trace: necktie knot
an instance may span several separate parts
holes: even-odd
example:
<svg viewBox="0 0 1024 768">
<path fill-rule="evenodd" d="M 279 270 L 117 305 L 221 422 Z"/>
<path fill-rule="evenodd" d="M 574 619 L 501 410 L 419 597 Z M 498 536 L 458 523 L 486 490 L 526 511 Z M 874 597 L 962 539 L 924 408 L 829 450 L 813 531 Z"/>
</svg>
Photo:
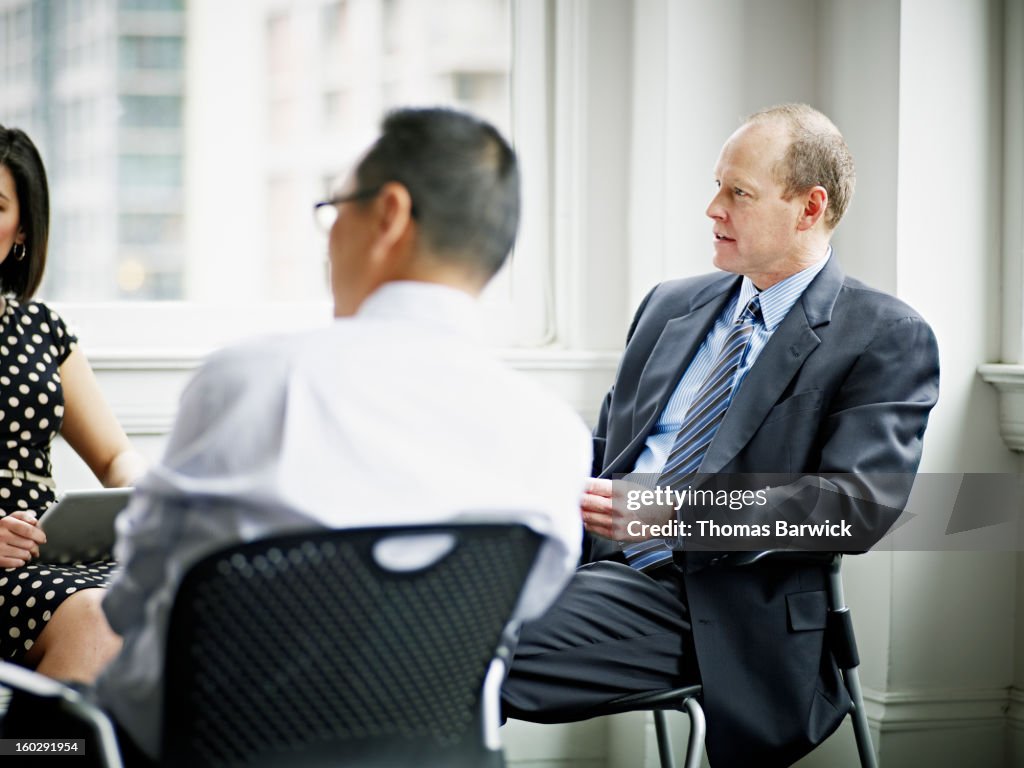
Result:
<svg viewBox="0 0 1024 768">
<path fill-rule="evenodd" d="M 763 318 L 760 303 L 759 295 L 754 295 L 747 304 L 738 321 L 740 323 L 763 324 Z"/>
</svg>

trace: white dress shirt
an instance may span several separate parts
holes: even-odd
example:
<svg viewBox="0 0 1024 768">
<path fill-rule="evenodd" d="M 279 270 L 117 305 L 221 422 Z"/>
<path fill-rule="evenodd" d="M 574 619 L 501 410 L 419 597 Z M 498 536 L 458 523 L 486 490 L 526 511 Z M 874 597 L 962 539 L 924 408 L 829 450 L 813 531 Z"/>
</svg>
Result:
<svg viewBox="0 0 1024 768">
<path fill-rule="evenodd" d="M 98 679 L 96 695 L 145 752 L 156 757 L 159 748 L 164 636 L 175 591 L 187 567 L 202 556 L 231 543 L 313 526 L 346 527 L 451 521 L 460 511 L 504 517 L 507 513 L 552 536 L 526 586 L 517 618 L 534 618 L 546 609 L 569 579 L 578 558 L 582 535 L 579 502 L 590 467 L 590 434 L 576 414 L 532 382 L 496 361 L 477 334 L 481 324 L 475 300 L 460 291 L 436 285 L 407 282 L 386 284 L 366 301 L 355 317 L 337 320 L 323 330 L 255 341 L 214 354 L 186 388 L 164 458 L 141 482 L 130 506 L 119 518 L 115 555 L 122 567 L 102 604 L 112 628 L 124 637 L 124 649 Z"/>
</svg>

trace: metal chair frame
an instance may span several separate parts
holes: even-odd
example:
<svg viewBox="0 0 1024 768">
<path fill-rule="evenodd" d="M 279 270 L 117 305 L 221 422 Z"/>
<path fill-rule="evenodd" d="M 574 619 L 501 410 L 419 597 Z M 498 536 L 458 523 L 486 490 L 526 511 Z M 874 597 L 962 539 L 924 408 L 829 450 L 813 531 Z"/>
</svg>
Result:
<svg viewBox="0 0 1024 768">
<path fill-rule="evenodd" d="M 849 608 L 846 604 L 841 572 L 842 554 L 777 550 L 760 552 L 737 554 L 725 560 L 723 567 L 745 567 L 768 560 L 818 563 L 829 568 L 827 593 L 828 607 L 827 640 L 834 655 L 853 705 L 850 713 L 861 768 L 878 768 L 864 705 L 863 695 L 857 668 L 860 662 Z M 702 686 L 696 685 L 682 688 L 625 696 L 601 708 L 601 715 L 651 710 L 654 720 L 661 768 L 675 768 L 667 710 L 685 710 L 690 717 L 691 727 L 684 767 L 698 768 L 706 734 L 704 714 L 697 700 L 701 696 Z"/>
<path fill-rule="evenodd" d="M 850 713 L 860 761 L 862 768 L 877 768 L 877 761 L 870 733 L 859 675 L 857 668 L 860 664 L 850 611 L 846 604 L 841 573 L 842 555 L 837 553 L 833 557 L 829 567 L 829 631 L 832 638 L 832 647 L 853 705 Z"/>
<path fill-rule="evenodd" d="M 678 688 L 630 695 L 615 700 L 601 707 L 601 716 L 634 711 L 653 711 L 660 763 L 663 768 L 675 768 L 667 711 L 685 710 L 691 723 L 684 768 L 699 768 L 706 732 L 706 723 L 703 710 L 698 700 L 702 692 L 702 685 L 692 685 Z"/>
</svg>

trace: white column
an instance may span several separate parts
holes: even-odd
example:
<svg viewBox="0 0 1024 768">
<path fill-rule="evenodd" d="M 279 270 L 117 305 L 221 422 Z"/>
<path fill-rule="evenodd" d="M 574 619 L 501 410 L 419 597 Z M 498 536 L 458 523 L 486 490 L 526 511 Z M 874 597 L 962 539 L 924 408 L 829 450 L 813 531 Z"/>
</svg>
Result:
<svg viewBox="0 0 1024 768">
<path fill-rule="evenodd" d="M 630 201 L 629 144 L 632 60 L 630 47 L 633 3 L 619 0 L 561 0 L 556 3 L 554 203 L 556 270 L 556 314 L 560 343 L 570 349 L 620 349 L 631 310 L 621 289 L 625 281 L 629 250 L 626 225 Z"/>
</svg>

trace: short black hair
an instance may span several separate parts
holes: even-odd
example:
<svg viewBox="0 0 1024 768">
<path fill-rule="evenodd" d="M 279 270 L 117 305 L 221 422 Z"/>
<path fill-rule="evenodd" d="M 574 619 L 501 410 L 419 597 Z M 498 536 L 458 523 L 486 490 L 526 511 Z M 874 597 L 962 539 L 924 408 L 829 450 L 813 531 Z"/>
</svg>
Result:
<svg viewBox="0 0 1024 768">
<path fill-rule="evenodd" d="M 24 132 L 16 128 L 6 128 L 0 124 L 0 166 L 7 167 L 14 179 L 19 207 L 20 226 L 25 234 L 26 255 L 19 261 L 11 252 L 0 265 L 0 293 L 13 296 L 20 301 L 26 301 L 34 295 L 42 280 L 47 259 L 50 208 L 48 184 L 45 168 L 37 148 Z"/>
<path fill-rule="evenodd" d="M 515 153 L 497 129 L 490 124 L 469 114 L 446 108 L 403 108 L 388 112 L 382 123 L 380 136 L 356 168 L 355 174 L 359 189 L 372 190 L 388 182 L 398 182 L 406 188 L 411 196 L 415 218 L 426 246 L 436 258 L 460 264 L 488 279 L 501 267 L 513 246 L 518 225 L 520 205 L 520 179 Z"/>
</svg>

